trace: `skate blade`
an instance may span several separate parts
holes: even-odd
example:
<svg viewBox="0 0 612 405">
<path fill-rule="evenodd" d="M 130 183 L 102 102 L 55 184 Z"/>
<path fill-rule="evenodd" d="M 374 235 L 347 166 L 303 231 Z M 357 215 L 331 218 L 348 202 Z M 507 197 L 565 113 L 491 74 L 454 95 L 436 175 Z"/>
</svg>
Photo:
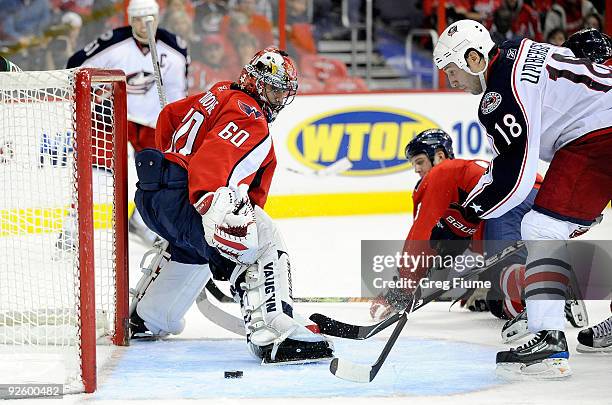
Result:
<svg viewBox="0 0 612 405">
<path fill-rule="evenodd" d="M 579 343 L 576 348 L 577 351 L 581 353 L 612 354 L 612 345 L 607 347 L 600 348 L 596 348 L 583 345 Z"/>
<path fill-rule="evenodd" d="M 530 365 L 526 365 L 521 363 L 501 363 L 497 365 L 496 372 L 496 376 L 509 380 L 524 380 L 537 379 L 548 380 L 563 379 L 573 375 L 567 359 L 563 358 L 552 358 L 546 359 L 541 362 Z"/>
<path fill-rule="evenodd" d="M 565 315 L 568 321 L 569 321 L 571 325 L 577 328 L 584 328 L 588 326 L 588 315 L 584 306 L 584 304 L 577 303 L 570 306 L 570 313 Z"/>
<path fill-rule="evenodd" d="M 511 343 L 524 337 L 530 334 L 527 325 L 527 321 L 522 321 L 515 324 L 510 328 L 506 330 L 502 330 L 501 334 L 503 343 Z"/>
<path fill-rule="evenodd" d="M 273 361 L 267 363 L 266 360 L 262 360 L 261 365 L 266 366 L 273 366 L 294 365 L 307 364 L 321 362 L 330 361 L 335 357 L 332 356 L 328 357 L 324 357 L 312 359 L 308 359 L 277 362 Z"/>
</svg>

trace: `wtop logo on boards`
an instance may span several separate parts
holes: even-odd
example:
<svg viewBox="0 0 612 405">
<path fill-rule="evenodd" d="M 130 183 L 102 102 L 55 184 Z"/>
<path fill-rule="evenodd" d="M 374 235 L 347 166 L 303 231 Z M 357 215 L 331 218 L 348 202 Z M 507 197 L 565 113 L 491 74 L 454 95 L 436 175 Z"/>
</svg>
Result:
<svg viewBox="0 0 612 405">
<path fill-rule="evenodd" d="M 366 176 L 387 174 L 409 169 L 410 163 L 405 159 L 404 151 L 406 144 L 417 134 L 429 128 L 438 128 L 439 125 L 422 115 L 399 109 L 383 107 L 358 107 L 332 111 L 309 118 L 292 129 L 287 139 L 289 152 L 302 164 L 315 170 L 323 169 L 337 161 L 346 157 L 353 163 L 353 167 L 341 175 L 356 176 Z"/>
</svg>

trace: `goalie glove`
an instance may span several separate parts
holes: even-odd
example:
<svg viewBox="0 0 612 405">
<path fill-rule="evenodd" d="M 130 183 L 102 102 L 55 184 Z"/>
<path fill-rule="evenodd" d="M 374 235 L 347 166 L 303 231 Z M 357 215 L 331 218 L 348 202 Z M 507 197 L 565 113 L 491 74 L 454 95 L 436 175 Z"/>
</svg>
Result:
<svg viewBox="0 0 612 405">
<path fill-rule="evenodd" d="M 241 186 L 238 193 L 227 187 L 221 187 L 216 191 L 207 193 L 194 205 L 196 210 L 202 215 L 202 223 L 204 228 L 205 240 L 208 245 L 217 249 L 221 255 L 237 263 L 249 265 L 256 261 L 259 247 L 257 231 L 254 212 L 247 195 L 245 187 Z"/>
</svg>

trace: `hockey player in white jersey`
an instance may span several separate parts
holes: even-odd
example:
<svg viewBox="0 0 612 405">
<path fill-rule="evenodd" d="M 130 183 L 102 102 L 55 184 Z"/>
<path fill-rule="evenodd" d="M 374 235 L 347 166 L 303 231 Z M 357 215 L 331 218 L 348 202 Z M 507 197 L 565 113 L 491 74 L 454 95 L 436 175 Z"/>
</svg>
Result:
<svg viewBox="0 0 612 405">
<path fill-rule="evenodd" d="M 568 260 L 561 255 L 552 256 L 551 246 L 531 241 L 539 240 L 562 241 L 592 225 L 612 198 L 612 70 L 608 67 L 575 57 L 570 50 L 524 39 L 519 42 L 506 42 L 497 48 L 484 26 L 473 20 L 461 20 L 449 26 L 442 34 L 434 50 L 434 61 L 446 74 L 452 86 L 476 95 L 483 94 L 478 112 L 480 121 L 485 128 L 495 155 L 490 167 L 462 205 L 451 205 L 432 231 L 431 240 L 467 240 L 480 220 L 500 216 L 524 200 L 534 183 L 539 158 L 551 163 L 532 210 L 523 219 L 521 233 L 528 246 L 525 292 L 529 329 L 536 336 L 523 346 L 497 353 L 497 369 L 499 374 L 509 376 L 534 376 L 542 378 L 559 378 L 571 375 L 568 359 L 569 353 L 564 333 L 564 300 L 571 273 Z"/>
<path fill-rule="evenodd" d="M 68 60 L 67 67 L 72 68 L 80 66 L 115 69 L 120 69 L 125 72 L 127 81 L 128 139 L 136 152 L 146 148 L 155 148 L 155 125 L 162 107 L 158 98 L 152 61 L 149 48 L 148 37 L 144 17 L 153 16 L 155 20 L 154 25 L 156 27 L 159 19 L 159 6 L 155 0 L 130 0 L 127 11 L 130 25 L 108 31 L 76 53 Z M 184 98 L 187 94 L 187 78 L 189 58 L 186 42 L 176 35 L 161 28 L 156 28 L 155 41 L 167 101 L 171 102 Z M 135 233 L 146 242 L 152 243 L 156 235 L 146 227 L 137 211 L 130 219 L 130 231 Z"/>
</svg>

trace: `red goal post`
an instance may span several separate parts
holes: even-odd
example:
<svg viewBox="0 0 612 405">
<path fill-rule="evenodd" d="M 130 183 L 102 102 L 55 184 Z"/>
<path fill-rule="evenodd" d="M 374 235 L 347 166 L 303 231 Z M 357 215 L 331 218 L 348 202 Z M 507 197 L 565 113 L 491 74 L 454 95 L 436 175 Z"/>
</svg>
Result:
<svg viewBox="0 0 612 405">
<path fill-rule="evenodd" d="M 128 345 L 129 333 L 128 329 L 129 289 L 128 264 L 129 258 L 127 240 L 128 231 L 127 202 L 127 100 L 125 73 L 120 70 L 80 69 L 76 75 L 76 145 L 84 145 L 77 154 L 78 184 L 78 197 L 79 234 L 83 235 L 79 245 L 80 273 L 80 291 L 95 291 L 94 267 L 93 206 L 92 174 L 91 170 L 93 129 L 90 124 L 92 112 L 92 83 L 107 83 L 112 85 L 114 120 L 114 132 L 113 147 L 115 178 L 121 180 L 115 183 L 114 191 L 116 231 L 120 236 L 116 241 L 116 301 L 115 326 L 112 341 L 114 345 Z M 95 314 L 95 294 L 80 294 L 80 306 L 82 323 L 81 342 L 81 365 L 83 382 L 86 392 L 94 392 L 97 386 L 96 371 L 96 338 L 95 317 L 84 315 L 89 312 Z"/>
<path fill-rule="evenodd" d="M 0 377 L 5 382 L 33 381 L 63 383 L 65 392 L 92 392 L 96 390 L 97 344 L 128 345 L 128 303 L 127 184 L 127 102 L 125 75 L 119 70 L 81 68 L 55 71 L 0 73 L 0 186 L 4 191 L 0 196 L 0 282 Z"/>
</svg>

